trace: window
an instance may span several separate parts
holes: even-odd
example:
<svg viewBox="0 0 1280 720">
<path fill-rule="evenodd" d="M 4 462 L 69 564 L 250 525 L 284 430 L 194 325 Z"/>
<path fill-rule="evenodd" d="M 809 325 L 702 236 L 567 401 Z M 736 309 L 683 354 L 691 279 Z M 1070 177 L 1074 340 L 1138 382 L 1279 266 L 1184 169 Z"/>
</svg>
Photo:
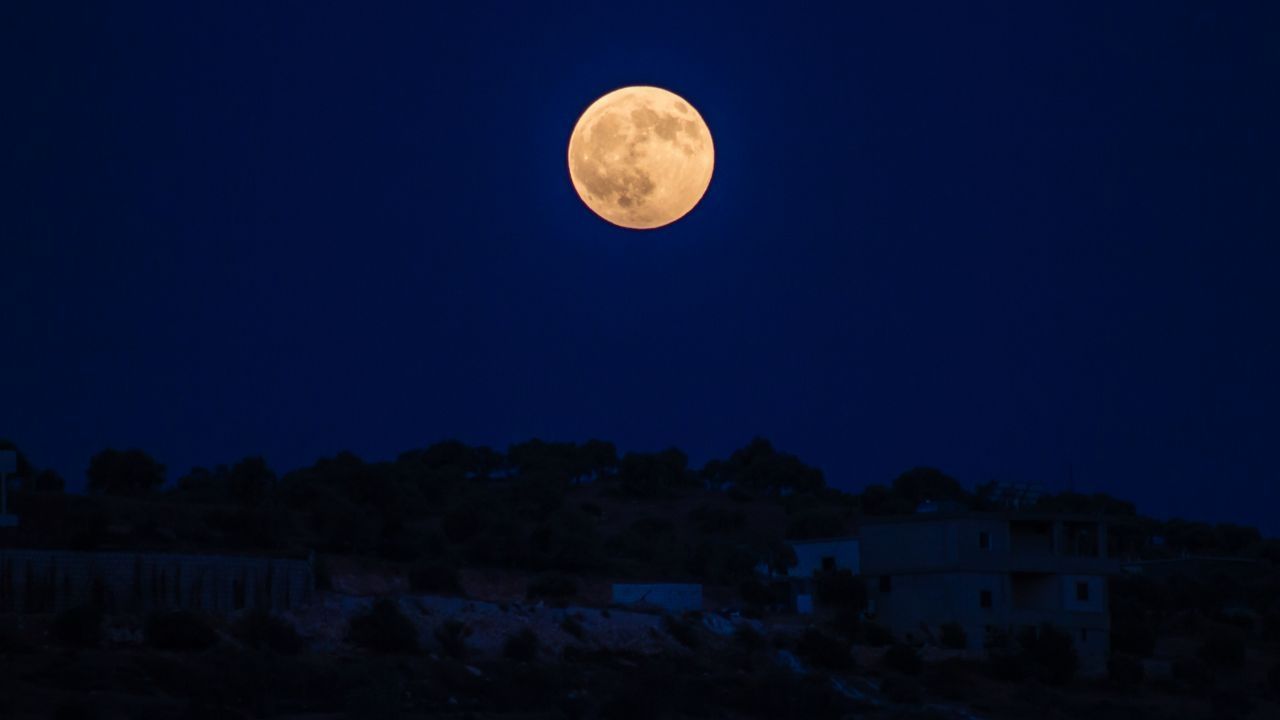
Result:
<svg viewBox="0 0 1280 720">
<path fill-rule="evenodd" d="M 979 548 L 983 550 L 991 550 L 990 534 L 986 531 L 980 531 L 978 537 Z"/>
<path fill-rule="evenodd" d="M 834 571 L 836 568 L 835 558 L 831 556 L 824 556 L 821 560 L 822 571 Z"/>
<path fill-rule="evenodd" d="M 1080 639 L 1082 643 L 1087 643 L 1088 639 L 1088 633 L 1087 629 L 1082 628 L 1080 631 Z"/>
<path fill-rule="evenodd" d="M 892 583 L 891 576 L 885 575 L 879 578 L 879 591 L 882 593 L 889 593 L 892 589 Z"/>
<path fill-rule="evenodd" d="M 1083 602 L 1088 601 L 1090 596 L 1088 582 L 1084 581 L 1078 581 L 1076 584 L 1076 599 Z"/>
<path fill-rule="evenodd" d="M 990 609 L 993 605 L 992 592 L 989 590 L 980 590 L 980 606 L 985 609 Z"/>
</svg>

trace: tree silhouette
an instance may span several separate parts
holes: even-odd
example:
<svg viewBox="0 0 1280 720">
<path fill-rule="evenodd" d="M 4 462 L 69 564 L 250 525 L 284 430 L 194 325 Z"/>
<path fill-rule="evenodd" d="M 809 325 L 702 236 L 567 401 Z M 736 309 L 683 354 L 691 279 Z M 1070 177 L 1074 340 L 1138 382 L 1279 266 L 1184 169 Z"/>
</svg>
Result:
<svg viewBox="0 0 1280 720">
<path fill-rule="evenodd" d="M 142 450 L 132 449 L 122 451 L 107 449 L 100 452 L 92 458 L 87 472 L 88 488 L 91 493 L 124 496 L 136 496 L 150 493 L 161 486 L 164 481 L 165 467 Z"/>
</svg>

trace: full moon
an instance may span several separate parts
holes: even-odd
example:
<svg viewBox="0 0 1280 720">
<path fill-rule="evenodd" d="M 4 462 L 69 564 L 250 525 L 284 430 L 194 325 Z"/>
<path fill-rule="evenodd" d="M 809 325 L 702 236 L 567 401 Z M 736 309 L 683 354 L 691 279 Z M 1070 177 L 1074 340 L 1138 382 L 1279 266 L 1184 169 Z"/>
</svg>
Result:
<svg viewBox="0 0 1280 720">
<path fill-rule="evenodd" d="M 568 157 L 569 173 L 577 193 L 591 210 L 611 223 L 630 229 L 650 229 L 668 225 L 688 213 L 702 198 L 710 182 L 714 164 L 714 149 L 709 129 L 700 114 L 678 95 L 654 86 L 631 86 L 612 91 L 592 103 L 580 117 L 569 140 Z"/>
</svg>

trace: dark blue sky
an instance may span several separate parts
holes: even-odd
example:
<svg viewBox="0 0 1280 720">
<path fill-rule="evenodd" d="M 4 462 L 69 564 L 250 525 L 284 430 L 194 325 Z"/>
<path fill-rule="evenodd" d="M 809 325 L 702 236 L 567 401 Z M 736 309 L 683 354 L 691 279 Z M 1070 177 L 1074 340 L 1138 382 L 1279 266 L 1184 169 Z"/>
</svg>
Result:
<svg viewBox="0 0 1280 720">
<path fill-rule="evenodd" d="M 79 484 L 90 454 L 106 446 L 142 446 L 178 473 L 260 452 L 282 471 L 344 448 L 376 459 L 447 437 L 500 446 L 526 438 L 614 440 L 622 449 L 686 448 L 695 461 L 725 455 L 758 433 L 823 468 L 832 484 L 853 490 L 919 464 L 937 465 L 969 484 L 994 478 L 1063 487 L 1070 462 L 1079 487 L 1133 498 L 1146 513 L 1254 523 L 1280 534 L 1278 261 L 1280 257 L 1280 5 L 1270 2 L 694 4 L 426 3 L 247 2 L 68 4 L 43 1 L 0 5 L 0 434 Z M 626 232 L 597 219 L 575 196 L 565 168 L 566 141 L 579 112 L 599 95 L 625 84 L 659 84 L 688 98 L 706 118 L 716 142 L 717 170 L 706 198 L 687 218 L 659 232 Z"/>
</svg>

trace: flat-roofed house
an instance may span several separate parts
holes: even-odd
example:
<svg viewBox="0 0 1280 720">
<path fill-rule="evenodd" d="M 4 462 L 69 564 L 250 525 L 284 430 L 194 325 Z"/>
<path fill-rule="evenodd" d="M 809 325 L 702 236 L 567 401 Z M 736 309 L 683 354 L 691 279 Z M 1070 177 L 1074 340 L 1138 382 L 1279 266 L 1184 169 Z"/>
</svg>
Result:
<svg viewBox="0 0 1280 720">
<path fill-rule="evenodd" d="M 969 651 L 980 653 L 1003 638 L 1016 637 L 1020 631 L 1049 623 L 1073 636 L 1084 673 L 1104 671 L 1109 648 L 1108 577 L 1119 573 L 1120 565 L 1108 534 L 1108 521 L 1094 516 L 1019 513 L 926 513 L 864 521 L 860 530 L 861 572 L 866 578 L 872 614 L 898 636 L 937 637 L 942 624 L 955 623 L 965 631 Z"/>
</svg>

